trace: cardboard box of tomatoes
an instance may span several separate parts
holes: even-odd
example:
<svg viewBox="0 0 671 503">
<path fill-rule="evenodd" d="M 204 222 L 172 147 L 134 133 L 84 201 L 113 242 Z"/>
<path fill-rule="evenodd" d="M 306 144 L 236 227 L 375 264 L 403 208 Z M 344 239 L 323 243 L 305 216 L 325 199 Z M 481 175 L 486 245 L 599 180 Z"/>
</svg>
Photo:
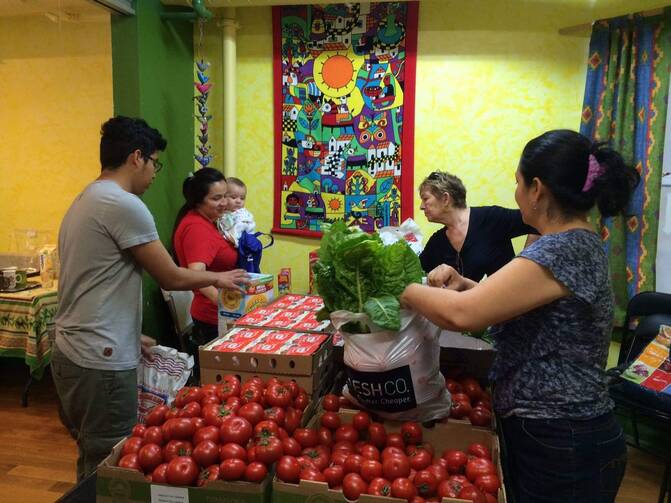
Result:
<svg viewBox="0 0 671 503">
<path fill-rule="evenodd" d="M 206 383 L 219 383 L 223 374 L 232 373 L 239 376 L 244 381 L 256 375 L 265 381 L 271 377 L 288 378 L 293 379 L 311 395 L 325 391 L 334 366 L 332 354 L 333 350 L 329 335 L 305 333 L 271 329 L 237 327 L 204 346 L 200 347 L 201 382 Z"/>
<path fill-rule="evenodd" d="M 202 487 L 184 487 L 159 484 L 153 484 L 146 479 L 144 474 L 138 471 L 125 469 L 117 466 L 125 439 L 115 446 L 110 454 L 97 468 L 96 503 L 137 503 L 144 502 L 149 503 L 160 502 L 217 503 L 233 502 L 240 503 L 269 503 L 271 496 L 272 482 L 271 473 L 261 483 L 254 483 L 241 481 L 229 482 L 221 480 L 216 480 Z"/>
<path fill-rule="evenodd" d="M 425 501 L 440 499 L 444 503 L 464 503 L 471 500 L 448 496 L 455 491 L 478 492 L 475 501 L 503 503 L 507 502 L 500 463 L 498 437 L 492 432 L 463 423 L 437 423 L 429 429 L 416 423 L 373 422 L 367 414 L 357 416 L 357 411 L 340 409 L 337 413 L 328 411 L 314 415 L 307 428 L 317 429 L 320 443 L 330 435 L 324 430 L 331 430 L 332 440 L 330 455 L 321 466 L 317 466 L 320 457 L 313 458 L 313 466 L 297 458 L 300 474 L 296 476 L 293 460 L 281 458 L 276 466 L 276 474 L 273 480 L 272 503 L 343 502 L 357 500 L 361 503 L 400 502 L 421 494 Z M 354 448 L 342 454 L 336 450 L 336 444 L 349 445 Z M 440 462 L 448 477 L 438 480 L 436 472 L 441 472 Z M 366 425 L 357 424 L 363 419 Z M 302 445 L 304 439 L 297 438 Z"/>
</svg>

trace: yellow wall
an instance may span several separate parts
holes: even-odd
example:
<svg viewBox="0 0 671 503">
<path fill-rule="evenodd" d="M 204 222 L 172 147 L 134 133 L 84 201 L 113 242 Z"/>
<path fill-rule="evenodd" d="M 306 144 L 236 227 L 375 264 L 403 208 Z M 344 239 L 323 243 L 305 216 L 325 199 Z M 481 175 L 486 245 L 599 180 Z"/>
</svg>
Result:
<svg viewBox="0 0 671 503">
<path fill-rule="evenodd" d="M 508 23 L 505 7 L 497 7 L 500 12 L 483 12 L 483 3 L 451 2 L 422 2 L 420 6 L 416 98 L 415 163 L 415 186 L 434 169 L 448 170 L 462 178 L 468 190 L 468 202 L 472 205 L 498 204 L 514 208 L 514 173 L 520 153 L 526 141 L 546 130 L 561 127 L 578 129 L 584 85 L 588 37 L 561 37 L 548 21 L 548 12 L 536 10 L 515 12 Z M 256 216 L 258 230 L 268 230 L 272 227 L 273 179 L 273 126 L 271 9 L 258 7 L 236 9 L 240 28 L 238 33 L 237 118 L 238 135 L 237 173 L 249 186 L 248 207 Z M 318 247 L 319 241 L 277 235 L 274 246 L 264 253 L 263 271 L 276 273 L 280 267 L 292 267 L 294 292 L 307 291 L 308 251 Z M 212 100 L 215 115 L 214 128 L 222 126 L 216 117 L 221 97 L 217 95 L 217 81 L 221 82 L 221 40 L 219 30 L 210 23 L 204 40 L 203 54 L 213 62 L 212 74 L 215 84 Z M 439 228 L 425 220 L 419 209 L 419 200 L 415 196 L 415 215 L 426 236 Z M 221 130 L 213 134 L 215 151 L 221 153 Z M 221 156 L 214 164 L 221 166 Z"/>
<path fill-rule="evenodd" d="M 99 173 L 98 149 L 100 124 L 112 114 L 111 40 L 109 15 L 102 15 L 93 19 L 84 19 L 79 22 L 53 22 L 43 16 L 0 18 L 0 189 L 0 252 L 15 251 L 13 229 L 34 229 L 48 231 L 50 240 L 54 242 L 61 219 L 76 194 Z"/>
</svg>

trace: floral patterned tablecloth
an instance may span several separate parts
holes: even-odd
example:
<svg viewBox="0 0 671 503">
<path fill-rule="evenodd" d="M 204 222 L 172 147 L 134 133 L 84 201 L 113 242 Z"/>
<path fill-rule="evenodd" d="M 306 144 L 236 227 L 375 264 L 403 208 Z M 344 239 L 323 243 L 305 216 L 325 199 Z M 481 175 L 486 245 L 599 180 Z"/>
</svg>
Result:
<svg viewBox="0 0 671 503">
<path fill-rule="evenodd" d="M 16 357 L 23 358 L 28 366 L 32 377 L 40 379 L 51 358 L 51 342 L 49 334 L 54 329 L 54 319 L 57 309 L 57 287 L 47 288 L 41 287 L 14 293 L 0 292 L 0 357 Z"/>
</svg>

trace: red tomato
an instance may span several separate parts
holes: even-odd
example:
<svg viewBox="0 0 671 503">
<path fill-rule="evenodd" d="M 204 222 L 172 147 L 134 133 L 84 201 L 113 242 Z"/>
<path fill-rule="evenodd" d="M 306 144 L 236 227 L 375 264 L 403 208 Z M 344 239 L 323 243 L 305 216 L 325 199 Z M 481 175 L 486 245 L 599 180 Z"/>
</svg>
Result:
<svg viewBox="0 0 671 503">
<path fill-rule="evenodd" d="M 158 445 L 163 446 L 165 442 L 161 428 L 157 426 L 151 426 L 146 429 L 143 438 L 143 444 L 153 443 Z"/>
<path fill-rule="evenodd" d="M 243 460 L 235 458 L 231 458 L 223 461 L 220 465 L 220 478 L 224 480 L 230 481 L 234 481 L 241 480 L 244 476 L 246 471 L 247 465 Z"/>
<path fill-rule="evenodd" d="M 457 498 L 463 487 L 471 485 L 471 484 L 466 477 L 459 475 L 453 475 L 446 480 L 440 483 L 438 489 L 438 495 L 441 497 Z"/>
<path fill-rule="evenodd" d="M 190 418 L 200 417 L 201 413 L 201 406 L 199 402 L 195 401 L 188 402 L 179 412 L 178 417 Z"/>
<path fill-rule="evenodd" d="M 481 399 L 474 403 L 473 408 L 481 407 L 486 409 L 490 411 L 490 413 L 492 409 L 492 405 L 489 400 L 485 400 Z"/>
<path fill-rule="evenodd" d="M 285 455 L 294 456 L 299 456 L 301 453 L 301 446 L 296 439 L 292 438 L 287 438 L 282 440 L 283 451 Z"/>
<path fill-rule="evenodd" d="M 440 484 L 444 480 L 448 479 L 448 473 L 446 467 L 439 464 L 432 464 L 426 469 L 430 472 L 435 476 L 438 484 Z"/>
<path fill-rule="evenodd" d="M 369 459 L 379 461 L 380 459 L 380 453 L 378 449 L 374 446 L 370 444 L 366 444 L 361 447 L 359 454 L 360 453 L 364 459 Z"/>
<path fill-rule="evenodd" d="M 259 439 L 256 444 L 256 460 L 265 464 L 270 465 L 279 459 L 283 454 L 282 442 L 276 437 L 271 436 Z"/>
<path fill-rule="evenodd" d="M 355 473 L 347 473 L 343 479 L 343 486 L 342 490 L 344 495 L 348 500 L 353 501 L 358 500 L 360 496 L 366 492 L 368 488 L 368 484 L 361 478 L 361 476 Z"/>
<path fill-rule="evenodd" d="M 208 483 L 219 479 L 220 468 L 218 464 L 214 464 L 206 468 L 203 468 L 200 472 L 196 484 L 199 488 L 208 484 Z M 208 395 L 206 396 L 210 397 L 213 395 Z"/>
<path fill-rule="evenodd" d="M 265 413 L 263 408 L 260 403 L 253 402 L 247 403 L 241 406 L 237 414 L 241 417 L 245 418 L 248 421 L 254 426 L 255 425 L 264 419 L 264 415 Z"/>
<path fill-rule="evenodd" d="M 226 419 L 220 427 L 220 437 L 222 443 L 234 442 L 243 445 L 251 438 L 253 430 L 252 425 L 248 420 L 242 417 L 234 416 Z"/>
<path fill-rule="evenodd" d="M 480 490 L 487 493 L 496 494 L 501 485 L 498 476 L 495 474 L 488 474 L 484 475 L 481 475 L 476 478 L 474 484 Z"/>
<path fill-rule="evenodd" d="M 302 456 L 310 459 L 317 469 L 321 471 L 326 468 L 329 464 L 329 451 L 325 448 L 321 446 L 316 447 L 303 449 Z"/>
<path fill-rule="evenodd" d="M 263 380 L 259 377 L 255 376 L 246 381 L 244 385 L 247 386 L 257 386 L 263 388 L 264 384 Z M 279 382 L 279 379 L 275 378 L 269 378 L 269 383 L 275 382 Z"/>
<path fill-rule="evenodd" d="M 482 397 L 482 389 L 480 385 L 476 379 L 468 377 L 461 379 L 460 383 L 462 386 L 464 393 L 468 395 L 472 403 L 478 400 Z"/>
<path fill-rule="evenodd" d="M 302 480 L 317 481 L 322 482 L 326 482 L 326 478 L 318 469 L 312 468 L 305 468 L 300 471 L 299 478 Z"/>
<path fill-rule="evenodd" d="M 433 460 L 433 464 L 436 464 L 441 466 L 447 470 L 448 464 L 447 465 L 447 460 L 441 457 L 436 457 L 434 456 Z"/>
<path fill-rule="evenodd" d="M 196 431 L 201 428 L 205 426 L 206 426 L 205 420 L 201 417 L 193 417 L 191 418 L 190 418 L 196 430 Z"/>
<path fill-rule="evenodd" d="M 388 458 L 400 456 L 401 457 L 407 459 L 407 457 L 403 450 L 397 447 L 390 446 L 392 447 L 387 447 L 382 451 L 381 456 L 382 461 Z"/>
<path fill-rule="evenodd" d="M 172 405 L 166 413 L 165 416 L 165 420 L 164 422 L 172 418 L 176 418 L 179 411 L 180 410 Z"/>
<path fill-rule="evenodd" d="M 331 430 L 337 430 L 341 425 L 341 421 L 339 415 L 335 412 L 331 412 L 327 411 L 322 414 L 320 421 L 322 426 Z"/>
<path fill-rule="evenodd" d="M 484 494 L 474 486 L 470 485 L 462 488 L 458 495 L 458 499 L 464 499 L 470 501 L 474 503 L 487 503 L 487 500 Z"/>
<path fill-rule="evenodd" d="M 175 397 L 174 402 L 175 407 L 180 408 L 191 402 L 199 402 L 203 396 L 203 393 L 200 387 L 195 386 L 193 387 L 184 387 L 180 389 L 177 393 Z"/>
<path fill-rule="evenodd" d="M 192 453 L 193 447 L 190 441 L 176 440 L 170 440 L 163 448 L 163 455 L 164 461 L 168 462 L 177 457 L 184 456 L 190 456 Z"/>
<path fill-rule="evenodd" d="M 406 422 L 401 425 L 400 432 L 406 444 L 420 444 L 422 441 L 422 430 L 420 425 L 416 422 Z"/>
<path fill-rule="evenodd" d="M 371 481 L 368 487 L 367 493 L 371 495 L 380 496 L 391 497 L 391 483 L 385 479 L 380 477 L 381 478 L 376 478 Z"/>
<path fill-rule="evenodd" d="M 377 478 L 382 477 L 382 465 L 379 461 L 368 459 L 363 459 L 360 464 L 360 475 L 366 482 L 370 483 L 373 479 Z M 344 468 L 347 470 L 347 461 Z"/>
<path fill-rule="evenodd" d="M 300 426 L 302 419 L 302 411 L 295 409 L 292 407 L 288 407 L 285 411 L 285 422 L 284 427 L 289 435 L 292 435 L 296 429 Z"/>
<path fill-rule="evenodd" d="M 177 456 L 168 463 L 166 474 L 166 481 L 172 485 L 187 486 L 192 485 L 196 482 L 199 472 L 196 462 L 190 456 Z"/>
<path fill-rule="evenodd" d="M 458 450 L 450 449 L 446 449 L 443 453 L 442 457 L 447 461 L 447 469 L 450 474 L 458 474 L 464 472 L 468 457 L 465 452 Z"/>
<path fill-rule="evenodd" d="M 469 416 L 472 409 L 469 403 L 465 401 L 457 400 L 453 399 L 450 412 L 450 417 L 457 419 L 461 419 L 465 417 Z"/>
<path fill-rule="evenodd" d="M 132 437 L 136 437 L 143 438 L 145 432 L 147 428 L 144 424 L 136 424 L 133 428 L 131 434 Z"/>
<path fill-rule="evenodd" d="M 427 470 L 419 470 L 415 475 L 413 482 L 420 496 L 425 497 L 429 497 L 434 495 L 437 489 L 438 485 L 438 481 L 435 476 L 431 471 Z"/>
<path fill-rule="evenodd" d="M 426 503 L 427 501 L 426 499 L 420 496 L 416 496 L 408 503 Z"/>
<path fill-rule="evenodd" d="M 348 441 L 353 443 L 353 444 L 359 441 L 359 434 L 357 430 L 351 425 L 341 425 L 335 432 L 335 438 L 336 442 L 341 441 Z"/>
<path fill-rule="evenodd" d="M 312 459 L 307 456 L 303 455 L 300 456 L 296 458 L 301 468 L 301 470 L 307 468 L 315 469 L 317 468 L 313 462 Z"/>
<path fill-rule="evenodd" d="M 359 473 L 360 475 L 363 460 L 362 456 L 358 454 L 349 454 L 343 463 L 343 467 L 346 473 Z"/>
<path fill-rule="evenodd" d="M 205 421 L 206 425 L 220 427 L 224 419 L 235 415 L 232 409 L 224 404 L 206 404 L 202 409 L 201 414 Z"/>
<path fill-rule="evenodd" d="M 219 385 L 210 383 L 211 384 L 202 384 L 201 386 L 201 390 L 204 397 L 207 396 L 216 396 L 219 388 Z"/>
<path fill-rule="evenodd" d="M 118 467 L 128 469 L 141 471 L 141 468 L 139 464 L 138 457 L 138 453 L 130 453 L 121 457 L 118 463 Z"/>
<path fill-rule="evenodd" d="M 403 437 L 400 433 L 391 433 L 387 435 L 386 446 L 392 446 L 397 447 L 401 449 L 405 449 L 405 443 Z"/>
<path fill-rule="evenodd" d="M 299 392 L 299 387 L 295 381 L 294 380 L 290 380 L 288 381 L 284 381 L 283 384 L 287 387 L 288 387 L 291 393 L 292 399 L 293 400 L 294 399 L 298 396 Z"/>
<path fill-rule="evenodd" d="M 277 407 L 272 407 L 264 410 L 264 420 L 271 420 L 275 422 L 279 427 L 283 427 L 285 419 L 285 413 L 283 408 Z"/>
<path fill-rule="evenodd" d="M 469 445 L 466 453 L 479 458 L 483 458 L 491 460 L 491 452 L 488 447 L 481 443 L 473 443 Z"/>
<path fill-rule="evenodd" d="M 461 393 L 463 390 L 462 386 L 458 382 L 453 379 L 447 378 L 445 382 L 446 383 L 446 387 L 452 396 L 453 395 L 459 393 Z"/>
<path fill-rule="evenodd" d="M 410 501 L 417 495 L 417 491 L 413 483 L 408 478 L 400 477 L 395 479 L 392 483 L 391 489 L 393 497 L 404 499 Z"/>
<path fill-rule="evenodd" d="M 334 488 L 341 485 L 344 477 L 345 473 L 343 466 L 337 465 L 333 465 L 323 470 L 323 474 L 330 488 Z"/>
<path fill-rule="evenodd" d="M 410 465 L 412 469 L 418 471 L 426 469 L 430 465 L 432 461 L 432 457 L 428 450 L 421 449 L 415 449 L 409 459 Z"/>
<path fill-rule="evenodd" d="M 481 475 L 493 474 L 496 472 L 493 463 L 489 459 L 483 458 L 472 458 L 467 462 L 466 469 L 466 475 L 469 481 L 473 482 Z"/>
<path fill-rule="evenodd" d="M 205 440 L 209 440 L 215 443 L 219 443 L 220 437 L 219 428 L 215 426 L 204 426 L 204 427 L 197 429 L 193 436 L 192 441 L 193 444 L 196 445 Z"/>
<path fill-rule="evenodd" d="M 474 426 L 478 426 L 487 427 L 491 426 L 492 416 L 491 412 L 488 408 L 482 407 L 476 407 L 472 409 L 469 415 L 469 420 Z"/>
<path fill-rule="evenodd" d="M 283 440 L 287 438 L 290 438 L 287 432 L 284 428 L 280 427 L 278 427 L 278 435 L 277 435 L 280 440 Z"/>
<path fill-rule="evenodd" d="M 143 439 L 138 437 L 129 437 L 124 443 L 122 447 L 121 456 L 125 456 L 125 455 L 137 453 L 143 445 Z"/>
<path fill-rule="evenodd" d="M 240 398 L 243 404 L 253 403 L 255 402 L 261 405 L 263 394 L 263 388 L 256 386 L 249 386 L 246 384 L 241 390 Z"/>
<path fill-rule="evenodd" d="M 246 449 L 247 462 L 251 463 L 256 461 L 256 448 L 255 446 L 251 446 Z"/>
<path fill-rule="evenodd" d="M 317 446 L 318 442 L 318 436 L 316 430 L 305 428 L 297 428 L 294 432 L 294 437 L 300 444 L 304 448 Z"/>
<path fill-rule="evenodd" d="M 324 427 L 320 427 L 317 433 L 318 437 L 318 441 L 319 445 L 322 445 L 326 447 L 331 447 L 333 444 L 333 435 L 330 429 Z"/>
<path fill-rule="evenodd" d="M 291 483 L 298 483 L 301 469 L 300 465 L 296 458 L 292 456 L 282 456 L 276 464 L 276 471 L 278 478 L 284 482 Z"/>
<path fill-rule="evenodd" d="M 432 458 L 434 454 L 434 449 L 432 445 L 426 441 L 422 443 L 413 445 L 408 445 L 406 448 L 406 454 L 410 456 L 410 455 L 419 450 L 423 450 L 428 452 Z"/>
<path fill-rule="evenodd" d="M 356 430 L 361 431 L 367 430 L 370 427 L 371 423 L 370 415 L 366 412 L 362 411 L 354 415 L 352 419 L 352 425 Z"/>
<path fill-rule="evenodd" d="M 237 413 L 242 405 L 242 401 L 240 397 L 238 396 L 231 396 L 225 400 L 225 405 L 229 408 L 235 413 L 237 414 Z"/>
<path fill-rule="evenodd" d="M 291 390 L 286 386 L 278 382 L 267 385 L 265 393 L 265 398 L 270 406 L 283 408 L 287 407 L 291 404 L 292 400 Z"/>
<path fill-rule="evenodd" d="M 165 436 L 167 432 L 167 439 L 172 440 L 186 440 L 191 439 L 196 430 L 195 424 L 188 418 L 173 418 L 168 420 L 164 423 L 165 429 L 163 432 Z"/>
<path fill-rule="evenodd" d="M 410 465 L 407 458 L 404 454 L 403 456 L 390 456 L 386 458 L 383 457 L 382 465 L 384 478 L 392 481 L 397 478 L 409 477 L 410 473 Z"/>
<path fill-rule="evenodd" d="M 162 425 L 165 419 L 165 414 L 171 409 L 166 405 L 158 405 L 151 409 L 145 417 L 145 426 L 158 426 Z"/>
<path fill-rule="evenodd" d="M 308 404 L 309 404 L 310 400 L 309 396 L 305 393 L 299 393 L 297 397 L 294 399 L 293 403 L 294 407 L 302 411 L 304 411 Z"/>
<path fill-rule="evenodd" d="M 268 475 L 268 471 L 266 467 L 263 463 L 257 462 L 251 462 L 246 468 L 244 476 L 244 479 L 249 482 L 260 482 L 264 480 Z"/>
<path fill-rule="evenodd" d="M 270 420 L 263 420 L 256 424 L 254 428 L 254 434 L 255 438 L 266 438 L 272 436 L 279 437 L 279 430 L 278 426 L 274 421 Z"/>
<path fill-rule="evenodd" d="M 153 471 L 151 475 L 151 483 L 162 484 L 168 483 L 167 482 L 166 478 L 168 463 L 163 463 L 156 467 Z"/>
<path fill-rule="evenodd" d="M 453 402 L 454 401 L 463 401 L 469 404 L 470 406 L 470 398 L 464 393 L 456 393 L 451 397 Z"/>
<path fill-rule="evenodd" d="M 323 397 L 322 402 L 322 406 L 325 411 L 339 412 L 338 411 L 340 407 L 338 396 L 334 394 L 328 394 Z"/>
<path fill-rule="evenodd" d="M 335 442 L 332 447 L 333 452 L 334 451 L 341 450 L 346 452 L 351 453 L 355 452 L 355 448 L 353 443 L 349 441 L 338 441 L 340 442 Z"/>
<path fill-rule="evenodd" d="M 333 450 L 331 456 L 331 463 L 335 465 L 343 465 L 344 467 L 344 463 L 347 458 L 350 454 L 349 452 L 341 450 Z"/>
<path fill-rule="evenodd" d="M 372 422 L 368 429 L 369 442 L 380 450 L 386 446 L 387 435 L 384 426 L 380 423 L 376 422 Z"/>
<path fill-rule="evenodd" d="M 144 472 L 153 472 L 156 467 L 163 463 L 162 449 L 159 445 L 150 443 L 141 447 L 137 454 L 138 456 L 138 463 Z"/>
<path fill-rule="evenodd" d="M 239 444 L 230 442 L 219 446 L 219 460 L 223 462 L 224 460 L 229 459 L 240 459 L 247 462 L 247 450 Z"/>
<path fill-rule="evenodd" d="M 219 446 L 214 442 L 210 440 L 206 440 L 201 442 L 193 449 L 192 456 L 199 466 L 203 468 L 207 467 L 219 462 Z"/>
</svg>

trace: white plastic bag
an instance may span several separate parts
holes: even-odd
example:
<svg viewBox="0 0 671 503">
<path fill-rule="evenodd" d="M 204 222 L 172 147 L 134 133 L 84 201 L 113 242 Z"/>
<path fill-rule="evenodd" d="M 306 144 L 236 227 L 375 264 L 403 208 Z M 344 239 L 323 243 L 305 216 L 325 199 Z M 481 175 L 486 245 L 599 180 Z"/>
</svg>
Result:
<svg viewBox="0 0 671 503">
<path fill-rule="evenodd" d="M 179 352 L 173 348 L 162 346 L 154 346 L 150 348 L 151 358 L 149 359 L 143 355 L 140 361 L 137 371 L 138 405 L 138 422 L 142 422 L 147 412 L 157 405 L 165 404 L 170 405 L 174 399 L 178 390 L 185 385 L 191 373 L 194 363 L 193 357 L 185 353 Z"/>
<path fill-rule="evenodd" d="M 440 351 L 439 338 L 441 329 L 420 315 L 401 310 L 401 328 L 398 332 L 385 330 L 374 325 L 366 314 L 337 311 L 331 313 L 331 321 L 342 334 L 344 341 L 344 361 L 348 378 L 342 394 L 355 404 L 374 412 L 385 419 L 403 421 L 418 421 L 423 422 L 445 418 L 449 415 L 451 403 L 449 394 L 445 388 L 445 381 L 440 371 Z M 371 329 L 371 333 L 357 334 L 342 330 L 345 324 L 353 321 L 362 322 Z"/>
<path fill-rule="evenodd" d="M 417 224 L 413 219 L 408 218 L 398 227 L 388 226 L 381 228 L 378 233 L 384 245 L 389 245 L 401 240 L 405 240 L 413 251 L 418 255 L 423 251 L 423 236 L 421 230 Z"/>
</svg>

